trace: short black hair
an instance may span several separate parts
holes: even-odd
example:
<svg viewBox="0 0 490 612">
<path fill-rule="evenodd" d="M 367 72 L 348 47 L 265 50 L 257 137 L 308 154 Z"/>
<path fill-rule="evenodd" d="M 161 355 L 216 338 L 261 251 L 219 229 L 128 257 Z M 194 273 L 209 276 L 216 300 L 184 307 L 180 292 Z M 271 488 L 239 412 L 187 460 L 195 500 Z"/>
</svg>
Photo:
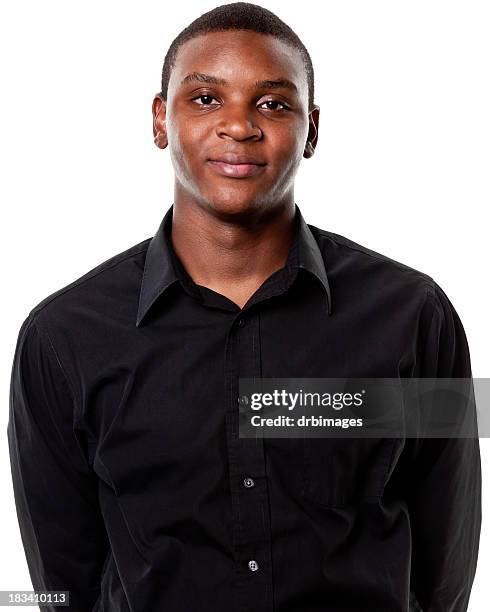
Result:
<svg viewBox="0 0 490 612">
<path fill-rule="evenodd" d="M 161 94 L 163 99 L 167 100 L 169 79 L 171 72 L 174 67 L 178 50 L 186 42 L 195 37 L 211 32 L 230 30 L 248 30 L 273 36 L 290 45 L 301 53 L 308 83 L 308 113 L 314 108 L 314 71 L 310 56 L 306 48 L 297 35 L 291 28 L 272 12 L 258 5 L 246 2 L 236 2 L 219 6 L 203 14 L 178 34 L 171 44 L 164 59 L 161 82 Z"/>
</svg>

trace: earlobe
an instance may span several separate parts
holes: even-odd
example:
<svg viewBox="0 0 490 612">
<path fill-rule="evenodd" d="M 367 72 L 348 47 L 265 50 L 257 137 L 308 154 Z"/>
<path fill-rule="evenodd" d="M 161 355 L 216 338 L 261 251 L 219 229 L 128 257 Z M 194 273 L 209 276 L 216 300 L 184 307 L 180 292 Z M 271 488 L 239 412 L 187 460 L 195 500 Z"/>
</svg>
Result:
<svg viewBox="0 0 490 612">
<path fill-rule="evenodd" d="M 311 142 L 309 141 L 308 141 L 305 146 L 303 157 L 307 158 L 311 158 L 313 156 L 314 152 L 314 147 L 313 147 Z"/>
<path fill-rule="evenodd" d="M 167 135 L 166 137 L 166 132 L 158 131 L 154 137 L 154 142 L 157 147 L 161 149 L 165 149 L 168 144 Z"/>
</svg>

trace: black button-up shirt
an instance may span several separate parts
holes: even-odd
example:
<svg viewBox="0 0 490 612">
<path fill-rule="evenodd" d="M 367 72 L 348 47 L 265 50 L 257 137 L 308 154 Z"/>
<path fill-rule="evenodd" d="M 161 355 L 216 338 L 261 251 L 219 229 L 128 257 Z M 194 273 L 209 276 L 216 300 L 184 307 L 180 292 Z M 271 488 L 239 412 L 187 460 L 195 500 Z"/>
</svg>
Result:
<svg viewBox="0 0 490 612">
<path fill-rule="evenodd" d="M 431 277 L 342 237 L 307 224 L 296 205 L 295 237 L 285 266 L 271 275 L 241 309 L 231 299 L 193 282 L 173 250 L 171 241 L 172 205 L 154 236 L 110 259 L 32 308 L 20 331 L 13 364 L 8 432 L 17 514 L 34 589 L 70 590 L 70 610 L 108 612 L 289 612 L 386 611 L 461 612 L 466 610 L 476 566 L 480 525 L 480 460 L 478 439 L 374 440 L 367 447 L 350 438 L 334 445 L 331 439 L 240 438 L 237 429 L 239 377 L 471 377 L 469 351 L 461 321 L 444 292 Z"/>
</svg>

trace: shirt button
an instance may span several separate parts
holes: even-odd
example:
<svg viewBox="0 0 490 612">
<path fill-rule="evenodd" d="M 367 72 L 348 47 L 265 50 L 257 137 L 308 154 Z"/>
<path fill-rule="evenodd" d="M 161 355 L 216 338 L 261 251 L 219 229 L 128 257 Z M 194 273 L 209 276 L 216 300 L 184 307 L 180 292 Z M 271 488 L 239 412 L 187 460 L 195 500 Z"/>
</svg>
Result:
<svg viewBox="0 0 490 612">
<path fill-rule="evenodd" d="M 245 396 L 240 396 L 238 399 L 238 403 L 241 405 L 247 405 L 248 403 L 248 397 L 244 395 Z"/>
<path fill-rule="evenodd" d="M 259 568 L 258 562 L 254 560 L 250 560 L 248 563 L 248 566 L 251 571 L 257 571 Z"/>
<path fill-rule="evenodd" d="M 244 327 L 245 325 L 245 319 L 241 317 L 241 318 L 238 319 L 237 323 L 239 327 Z"/>
<path fill-rule="evenodd" d="M 250 488 L 254 486 L 254 484 L 255 484 L 253 479 L 249 477 L 245 477 L 247 478 L 244 478 L 243 483 L 246 488 Z"/>
</svg>

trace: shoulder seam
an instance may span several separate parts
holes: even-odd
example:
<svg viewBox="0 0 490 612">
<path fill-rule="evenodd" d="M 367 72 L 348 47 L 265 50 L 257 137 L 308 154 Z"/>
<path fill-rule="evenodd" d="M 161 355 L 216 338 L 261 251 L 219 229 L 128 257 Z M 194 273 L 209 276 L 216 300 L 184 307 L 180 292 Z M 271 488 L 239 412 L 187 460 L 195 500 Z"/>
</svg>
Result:
<svg viewBox="0 0 490 612">
<path fill-rule="evenodd" d="M 32 321 L 32 325 L 37 329 L 40 336 L 46 336 L 49 346 L 55 358 L 56 362 L 65 381 L 69 390 L 75 405 L 77 405 L 76 398 L 75 394 L 68 377 L 65 369 L 54 346 L 53 342 L 49 333 L 45 327 L 39 324 L 39 322 L 37 319 Z"/>
<path fill-rule="evenodd" d="M 440 314 L 438 307 L 438 302 L 435 293 L 434 284 L 428 284 L 426 288 L 426 297 L 425 304 L 429 301 L 432 302 L 432 306 L 433 306 L 429 324 L 428 327 L 429 332 L 427 335 L 426 341 L 429 342 L 430 338 L 430 331 L 434 322 L 436 315 Z"/>
<path fill-rule="evenodd" d="M 81 401 L 79 401 L 71 383 L 66 370 L 62 363 L 49 333 L 47 329 L 42 325 L 40 325 L 37 319 L 32 321 L 32 325 L 37 331 L 42 341 L 42 337 L 45 336 L 49 345 L 48 350 L 54 357 L 62 378 L 66 385 L 67 390 L 73 404 L 73 411 L 71 415 L 71 422 L 73 427 L 80 419 L 82 414 Z M 77 448 L 83 461 L 88 465 L 86 458 L 79 445 L 77 443 Z"/>
<path fill-rule="evenodd" d="M 427 297 L 435 301 L 436 303 L 437 299 L 435 288 L 435 282 L 433 279 L 432 282 L 427 284 Z"/>
</svg>

